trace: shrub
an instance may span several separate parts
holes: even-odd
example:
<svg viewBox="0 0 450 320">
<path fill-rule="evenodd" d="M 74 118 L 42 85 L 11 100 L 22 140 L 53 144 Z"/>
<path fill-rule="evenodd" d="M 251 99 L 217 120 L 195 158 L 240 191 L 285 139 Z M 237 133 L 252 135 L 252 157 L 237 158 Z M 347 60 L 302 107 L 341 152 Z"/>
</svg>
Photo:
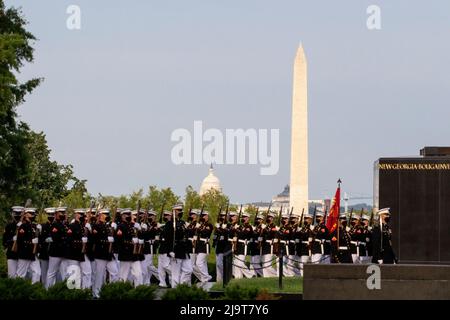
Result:
<svg viewBox="0 0 450 320">
<path fill-rule="evenodd" d="M 7 278 L 2 278 L 0 281 L 0 300 L 41 300 L 45 298 L 45 290 L 41 283 L 31 284 L 31 281 L 19 278 L 13 278 L 15 279 Z"/>
<path fill-rule="evenodd" d="M 126 300 L 127 298 L 128 292 L 133 289 L 133 285 L 129 282 L 125 282 L 119 281 L 120 282 L 116 282 L 103 285 L 100 291 L 100 299 L 107 300 Z"/>
<path fill-rule="evenodd" d="M 162 300 L 205 300 L 209 299 L 208 293 L 204 290 L 195 286 L 189 286 L 185 284 L 179 284 L 176 288 L 167 290 L 162 297 Z"/>
<path fill-rule="evenodd" d="M 140 285 L 135 288 L 131 289 L 126 295 L 125 299 L 130 300 L 153 300 L 155 297 L 156 286 Z"/>
<path fill-rule="evenodd" d="M 280 298 L 280 297 L 273 294 L 269 293 L 267 289 L 263 288 L 265 289 L 261 289 L 256 297 L 256 300 L 279 300 Z"/>
<path fill-rule="evenodd" d="M 90 300 L 92 297 L 91 290 L 87 289 L 68 289 L 66 281 L 62 281 L 57 283 L 53 286 L 49 288 L 46 293 L 46 299 L 49 300 Z"/>
<path fill-rule="evenodd" d="M 227 285 L 224 291 L 224 295 L 223 299 L 226 300 L 255 300 L 260 290 L 256 287 L 251 286 L 245 287 L 238 284 L 232 284 L 234 283 Z"/>
</svg>

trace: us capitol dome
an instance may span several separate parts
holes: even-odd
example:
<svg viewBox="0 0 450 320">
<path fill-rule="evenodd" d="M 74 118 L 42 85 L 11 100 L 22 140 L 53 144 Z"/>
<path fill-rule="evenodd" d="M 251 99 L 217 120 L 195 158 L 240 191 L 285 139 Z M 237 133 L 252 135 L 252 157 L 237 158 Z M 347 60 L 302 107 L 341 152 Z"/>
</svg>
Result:
<svg viewBox="0 0 450 320">
<path fill-rule="evenodd" d="M 222 192 L 222 188 L 220 182 L 220 181 L 214 174 L 214 170 L 212 164 L 211 165 L 209 169 L 209 173 L 204 179 L 202 183 L 200 188 L 199 195 L 201 196 L 209 191 L 209 190 L 214 189 L 220 192 Z"/>
</svg>

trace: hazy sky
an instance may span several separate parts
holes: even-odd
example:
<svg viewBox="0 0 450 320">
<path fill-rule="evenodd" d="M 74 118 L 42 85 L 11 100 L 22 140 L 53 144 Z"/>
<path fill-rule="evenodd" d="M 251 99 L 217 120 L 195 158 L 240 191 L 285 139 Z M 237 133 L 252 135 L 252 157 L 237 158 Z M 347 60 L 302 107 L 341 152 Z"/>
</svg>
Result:
<svg viewBox="0 0 450 320">
<path fill-rule="evenodd" d="M 338 177 L 343 180 L 343 190 L 353 196 L 372 195 L 373 161 L 382 156 L 415 156 L 424 145 L 450 145 L 450 1 L 344 1 L 184 0 L 180 1 L 22 0 L 5 2 L 21 7 L 30 23 L 29 28 L 37 37 L 35 63 L 22 71 L 23 79 L 41 75 L 46 80 L 18 111 L 34 130 L 45 130 L 54 160 L 73 164 L 77 176 L 87 180 L 90 192 L 117 195 L 151 185 L 171 187 L 180 195 L 189 183 L 197 189 L 208 170 L 208 165 L 173 165 L 170 156 L 174 143 L 170 141 L 171 132 L 179 127 L 193 130 L 193 120 L 202 120 L 205 128 L 232 129 L 243 128 L 280 129 L 280 170 L 276 176 L 260 176 L 259 165 L 216 165 L 216 174 L 221 180 L 224 191 L 235 202 L 267 200 L 281 191 L 289 179 L 291 99 L 293 61 L 299 41 L 303 43 L 308 62 L 310 199 L 333 195 Z M 66 29 L 67 7 L 73 3 L 81 7 L 81 30 Z M 372 4 L 381 6 L 381 30 L 367 30 L 367 7 Z"/>
</svg>

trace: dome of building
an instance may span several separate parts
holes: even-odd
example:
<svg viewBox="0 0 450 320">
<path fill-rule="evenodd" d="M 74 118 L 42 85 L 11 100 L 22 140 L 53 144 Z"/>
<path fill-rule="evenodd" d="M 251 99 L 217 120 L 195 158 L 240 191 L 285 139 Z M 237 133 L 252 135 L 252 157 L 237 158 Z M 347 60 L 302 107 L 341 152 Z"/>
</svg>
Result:
<svg viewBox="0 0 450 320">
<path fill-rule="evenodd" d="M 209 191 L 209 190 L 214 189 L 221 192 L 222 190 L 221 186 L 220 181 L 214 174 L 214 170 L 212 164 L 211 165 L 209 171 L 209 173 L 204 179 L 202 183 L 200 188 L 199 195 L 201 196 Z"/>
</svg>

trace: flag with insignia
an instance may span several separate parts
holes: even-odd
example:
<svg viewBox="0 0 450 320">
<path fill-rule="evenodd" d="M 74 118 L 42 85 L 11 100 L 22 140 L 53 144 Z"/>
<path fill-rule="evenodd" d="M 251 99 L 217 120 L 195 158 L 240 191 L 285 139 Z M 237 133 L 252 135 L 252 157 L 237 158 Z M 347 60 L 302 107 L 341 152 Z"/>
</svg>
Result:
<svg viewBox="0 0 450 320">
<path fill-rule="evenodd" d="M 328 217 L 327 216 L 326 226 L 330 232 L 331 233 L 336 229 L 338 221 L 340 208 L 340 179 L 338 182 L 338 186 L 334 197 L 332 200 Z"/>
</svg>

